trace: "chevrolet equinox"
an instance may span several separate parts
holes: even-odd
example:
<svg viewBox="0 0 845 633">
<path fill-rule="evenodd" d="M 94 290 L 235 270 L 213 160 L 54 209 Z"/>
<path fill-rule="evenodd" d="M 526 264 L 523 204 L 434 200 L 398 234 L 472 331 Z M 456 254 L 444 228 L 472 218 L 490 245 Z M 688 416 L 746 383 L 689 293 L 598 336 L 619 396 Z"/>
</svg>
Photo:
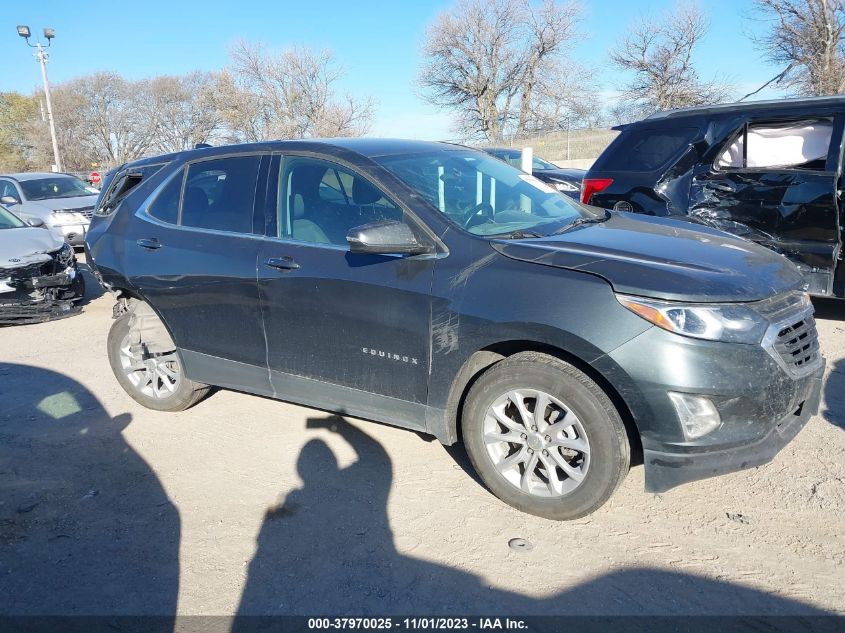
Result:
<svg viewBox="0 0 845 633">
<path fill-rule="evenodd" d="M 595 511 L 611 496 L 633 463 L 644 463 L 646 490 L 660 492 L 693 480 L 767 463 L 817 412 L 824 363 L 802 274 L 786 258 L 751 242 L 708 227 L 585 206 L 486 153 L 451 144 L 371 139 L 285 141 L 192 150 L 138 161 L 115 169 L 104 184 L 85 245 L 99 281 L 117 297 L 107 355 L 117 380 L 132 398 L 151 409 L 179 412 L 201 400 L 212 386 L 230 388 L 426 432 L 447 445 L 462 441 L 478 474 L 493 493 L 519 510 L 554 519 L 573 519 Z"/>
</svg>

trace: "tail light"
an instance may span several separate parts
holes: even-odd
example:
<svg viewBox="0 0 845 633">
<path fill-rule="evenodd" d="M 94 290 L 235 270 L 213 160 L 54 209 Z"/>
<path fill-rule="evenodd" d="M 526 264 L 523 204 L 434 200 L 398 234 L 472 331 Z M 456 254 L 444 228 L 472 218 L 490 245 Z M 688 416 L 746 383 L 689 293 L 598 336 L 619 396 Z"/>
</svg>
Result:
<svg viewBox="0 0 845 633">
<path fill-rule="evenodd" d="M 584 178 L 582 183 L 581 202 L 585 204 L 590 204 L 590 201 L 593 194 L 603 191 L 613 183 L 613 178 Z"/>
</svg>

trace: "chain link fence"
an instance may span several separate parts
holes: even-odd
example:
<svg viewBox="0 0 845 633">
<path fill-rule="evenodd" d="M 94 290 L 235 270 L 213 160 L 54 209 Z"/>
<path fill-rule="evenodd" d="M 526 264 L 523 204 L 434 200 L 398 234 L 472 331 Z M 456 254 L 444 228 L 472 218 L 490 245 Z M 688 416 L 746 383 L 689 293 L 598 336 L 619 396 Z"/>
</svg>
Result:
<svg viewBox="0 0 845 633">
<path fill-rule="evenodd" d="M 561 166 L 575 167 L 587 169 L 609 143 L 618 135 L 617 131 L 605 128 L 593 128 L 589 129 L 558 129 L 509 139 L 495 145 L 508 146 L 516 148 L 532 147 L 534 155 Z"/>
</svg>

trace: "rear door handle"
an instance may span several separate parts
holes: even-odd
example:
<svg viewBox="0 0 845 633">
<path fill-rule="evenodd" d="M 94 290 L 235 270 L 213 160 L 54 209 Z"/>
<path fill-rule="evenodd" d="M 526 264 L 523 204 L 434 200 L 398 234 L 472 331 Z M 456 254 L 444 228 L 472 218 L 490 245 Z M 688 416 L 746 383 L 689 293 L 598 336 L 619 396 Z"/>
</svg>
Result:
<svg viewBox="0 0 845 633">
<path fill-rule="evenodd" d="M 137 240 L 137 244 L 143 248 L 150 250 L 156 250 L 162 247 L 162 245 L 157 238 L 142 238 Z"/>
<path fill-rule="evenodd" d="M 292 257 L 288 256 L 285 256 L 280 258 L 270 258 L 265 261 L 266 266 L 280 270 L 292 270 L 299 269 L 300 265 L 294 261 Z"/>
</svg>

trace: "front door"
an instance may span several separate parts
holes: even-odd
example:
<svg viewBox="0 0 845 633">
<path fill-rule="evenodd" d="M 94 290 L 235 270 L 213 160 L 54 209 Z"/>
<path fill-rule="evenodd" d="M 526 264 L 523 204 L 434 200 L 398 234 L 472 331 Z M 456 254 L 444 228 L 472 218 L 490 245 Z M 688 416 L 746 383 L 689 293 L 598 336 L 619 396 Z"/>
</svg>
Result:
<svg viewBox="0 0 845 633">
<path fill-rule="evenodd" d="M 785 121 L 749 121 L 736 131 L 708 162 L 698 167 L 691 183 L 689 215 L 719 228 L 752 240 L 783 254 L 796 263 L 805 275 L 811 293 L 823 295 L 832 293 L 834 273 L 841 250 L 841 241 L 838 190 L 843 120 L 839 117 Z"/>
<path fill-rule="evenodd" d="M 311 157 L 298 156 L 274 157 L 268 189 L 267 236 L 259 257 L 258 277 L 267 338 L 268 363 L 278 396 L 359 415 L 388 416 L 398 424 L 421 427 L 428 382 L 430 327 L 430 294 L 434 262 L 433 256 L 387 256 L 350 253 L 346 240 L 348 229 L 378 220 L 406 220 L 420 235 L 419 226 L 394 202 L 359 173 L 341 165 Z"/>
</svg>

